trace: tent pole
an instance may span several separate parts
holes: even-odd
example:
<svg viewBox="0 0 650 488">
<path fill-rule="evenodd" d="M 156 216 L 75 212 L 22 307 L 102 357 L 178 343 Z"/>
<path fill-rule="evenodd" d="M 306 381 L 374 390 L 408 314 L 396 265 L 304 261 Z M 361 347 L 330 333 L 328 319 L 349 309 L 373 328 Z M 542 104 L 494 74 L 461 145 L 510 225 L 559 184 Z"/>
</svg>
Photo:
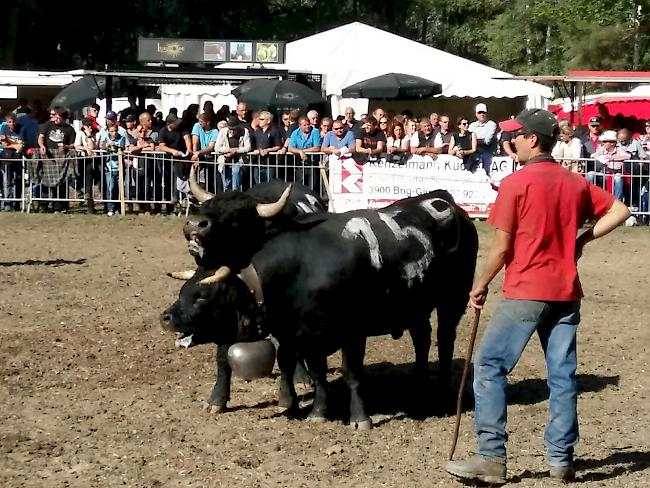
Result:
<svg viewBox="0 0 650 488">
<path fill-rule="evenodd" d="M 106 76 L 105 92 L 106 102 L 106 110 L 107 112 L 111 110 L 112 110 L 112 97 L 113 99 L 112 80 L 113 80 L 112 76 Z"/>
<path fill-rule="evenodd" d="M 577 82 L 577 105 L 578 121 L 578 125 L 583 125 L 582 106 L 584 98 L 584 82 Z"/>
</svg>

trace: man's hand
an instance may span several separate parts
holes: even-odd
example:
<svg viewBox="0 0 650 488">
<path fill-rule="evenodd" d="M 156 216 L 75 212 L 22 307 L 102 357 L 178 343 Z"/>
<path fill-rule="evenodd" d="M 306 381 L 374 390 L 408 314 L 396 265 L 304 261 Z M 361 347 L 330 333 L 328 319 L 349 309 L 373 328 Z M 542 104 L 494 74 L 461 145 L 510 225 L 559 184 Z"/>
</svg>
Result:
<svg viewBox="0 0 650 488">
<path fill-rule="evenodd" d="M 227 151 L 227 155 L 230 157 L 232 157 L 236 155 L 238 150 L 237 148 L 231 148 Z"/>
<path fill-rule="evenodd" d="M 197 152 L 196 152 L 192 154 L 191 161 L 195 161 L 194 162 L 198 161 L 199 157 L 199 153 Z"/>
<path fill-rule="evenodd" d="M 299 153 L 301 160 L 303 161 L 307 160 L 307 154 L 302 150 L 300 150 Z"/>
<path fill-rule="evenodd" d="M 470 292 L 469 298 L 469 302 L 471 307 L 478 310 L 482 309 L 487 297 L 488 287 L 480 285 L 475 285 Z"/>
</svg>

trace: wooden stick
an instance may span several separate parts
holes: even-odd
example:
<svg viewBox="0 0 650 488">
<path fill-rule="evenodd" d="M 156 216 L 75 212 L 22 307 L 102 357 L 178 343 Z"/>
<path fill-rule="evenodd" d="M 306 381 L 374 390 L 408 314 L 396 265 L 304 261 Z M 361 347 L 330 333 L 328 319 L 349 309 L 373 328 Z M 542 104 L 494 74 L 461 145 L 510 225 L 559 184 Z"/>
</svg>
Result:
<svg viewBox="0 0 650 488">
<path fill-rule="evenodd" d="M 120 148 L 118 151 L 118 159 L 119 189 L 120 211 L 122 216 L 126 215 L 125 214 L 125 202 L 124 179 L 123 156 L 122 151 Z"/>
<path fill-rule="evenodd" d="M 321 176 L 328 198 L 328 200 L 331 202 L 332 199 L 330 191 L 328 178 L 326 173 L 325 168 L 322 164 L 319 165 L 320 169 Z"/>
<path fill-rule="evenodd" d="M 468 374 L 469 366 L 471 363 L 475 341 L 476 337 L 481 313 L 480 309 L 476 309 L 472 325 L 470 340 L 468 346 L 467 352 L 457 399 L 457 407 L 453 440 L 448 459 L 452 461 L 455 450 L 458 437 L 462 411 L 462 398 Z"/>
</svg>

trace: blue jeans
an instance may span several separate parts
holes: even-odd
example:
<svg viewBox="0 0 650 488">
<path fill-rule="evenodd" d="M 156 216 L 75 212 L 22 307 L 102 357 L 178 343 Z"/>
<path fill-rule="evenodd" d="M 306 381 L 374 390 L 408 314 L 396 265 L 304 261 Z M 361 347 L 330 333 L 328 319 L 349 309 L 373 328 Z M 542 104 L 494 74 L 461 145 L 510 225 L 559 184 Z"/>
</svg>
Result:
<svg viewBox="0 0 650 488">
<path fill-rule="evenodd" d="M 20 199 L 22 195 L 22 188 L 23 184 L 22 175 L 23 171 L 22 162 L 19 158 L 15 160 L 8 160 L 0 162 L 0 170 L 2 181 L 2 194 L 5 199 L 3 202 L 3 210 L 19 210 L 21 203 L 12 199 Z"/>
<path fill-rule="evenodd" d="M 622 174 L 614 174 L 613 177 L 613 193 L 615 197 L 620 201 L 624 201 L 624 180 Z M 592 172 L 588 172 L 586 175 L 587 180 L 593 184 L 597 184 L 597 175 Z M 612 175 L 606 175 L 606 177 L 612 176 Z"/>
<path fill-rule="evenodd" d="M 234 190 L 241 190 L 241 184 L 242 166 L 239 164 L 226 164 L 223 171 L 221 175 L 223 186 L 223 191 Z"/>
<path fill-rule="evenodd" d="M 485 458 L 502 462 L 506 459 L 506 442 L 507 402 L 506 398 L 507 376 L 517 363 L 532 334 L 537 331 L 545 356 L 548 376 L 547 383 L 550 391 L 549 406 L 549 415 L 544 437 L 547 447 L 547 460 L 551 466 L 567 466 L 573 459 L 573 450 L 578 441 L 577 396 L 577 385 L 575 375 L 577 365 L 576 346 L 576 333 L 580 320 L 580 301 L 570 302 L 551 302 L 504 299 L 498 306 L 485 331 L 474 367 L 475 423 L 479 454 Z"/>
<path fill-rule="evenodd" d="M 105 169 L 104 174 L 104 198 L 107 200 L 119 200 L 119 173 L 113 173 L 110 169 Z M 105 207 L 107 212 L 119 212 L 120 203 L 110 202 L 106 202 Z"/>
<path fill-rule="evenodd" d="M 253 167 L 253 179 L 255 184 L 268 181 L 277 178 L 277 167 L 262 166 L 260 167 Z"/>
<path fill-rule="evenodd" d="M 482 166 L 486 174 L 489 175 L 491 171 L 491 167 L 494 155 L 494 151 L 491 147 L 483 148 L 479 147 L 476 152 L 477 158 Z"/>
</svg>

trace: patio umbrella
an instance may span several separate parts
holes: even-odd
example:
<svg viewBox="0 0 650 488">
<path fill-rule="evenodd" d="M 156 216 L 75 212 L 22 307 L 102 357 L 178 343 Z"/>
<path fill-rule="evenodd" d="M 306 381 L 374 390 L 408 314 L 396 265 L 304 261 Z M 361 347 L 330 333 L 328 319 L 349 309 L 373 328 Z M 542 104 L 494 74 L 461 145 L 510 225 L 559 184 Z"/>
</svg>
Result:
<svg viewBox="0 0 650 488">
<path fill-rule="evenodd" d="M 61 90 L 52 100 L 50 107 L 58 106 L 73 110 L 82 108 L 87 105 L 95 102 L 96 98 L 103 98 L 106 81 L 104 77 L 97 78 L 91 75 L 85 75 L 80 79 L 70 84 Z"/>
<path fill-rule="evenodd" d="M 442 86 L 438 83 L 417 76 L 400 73 L 389 73 L 375 77 L 356 83 L 347 87 L 342 89 L 342 96 L 346 98 L 398 99 L 415 99 L 433 96 L 442 92 Z"/>
<path fill-rule="evenodd" d="M 297 82 L 287 80 L 269 79 L 256 79 L 247 81 L 230 92 L 241 102 L 245 102 L 250 110 L 269 110 L 273 112 L 280 112 L 301 109 L 326 103 L 320 93 L 319 93 L 309 87 Z"/>
</svg>

